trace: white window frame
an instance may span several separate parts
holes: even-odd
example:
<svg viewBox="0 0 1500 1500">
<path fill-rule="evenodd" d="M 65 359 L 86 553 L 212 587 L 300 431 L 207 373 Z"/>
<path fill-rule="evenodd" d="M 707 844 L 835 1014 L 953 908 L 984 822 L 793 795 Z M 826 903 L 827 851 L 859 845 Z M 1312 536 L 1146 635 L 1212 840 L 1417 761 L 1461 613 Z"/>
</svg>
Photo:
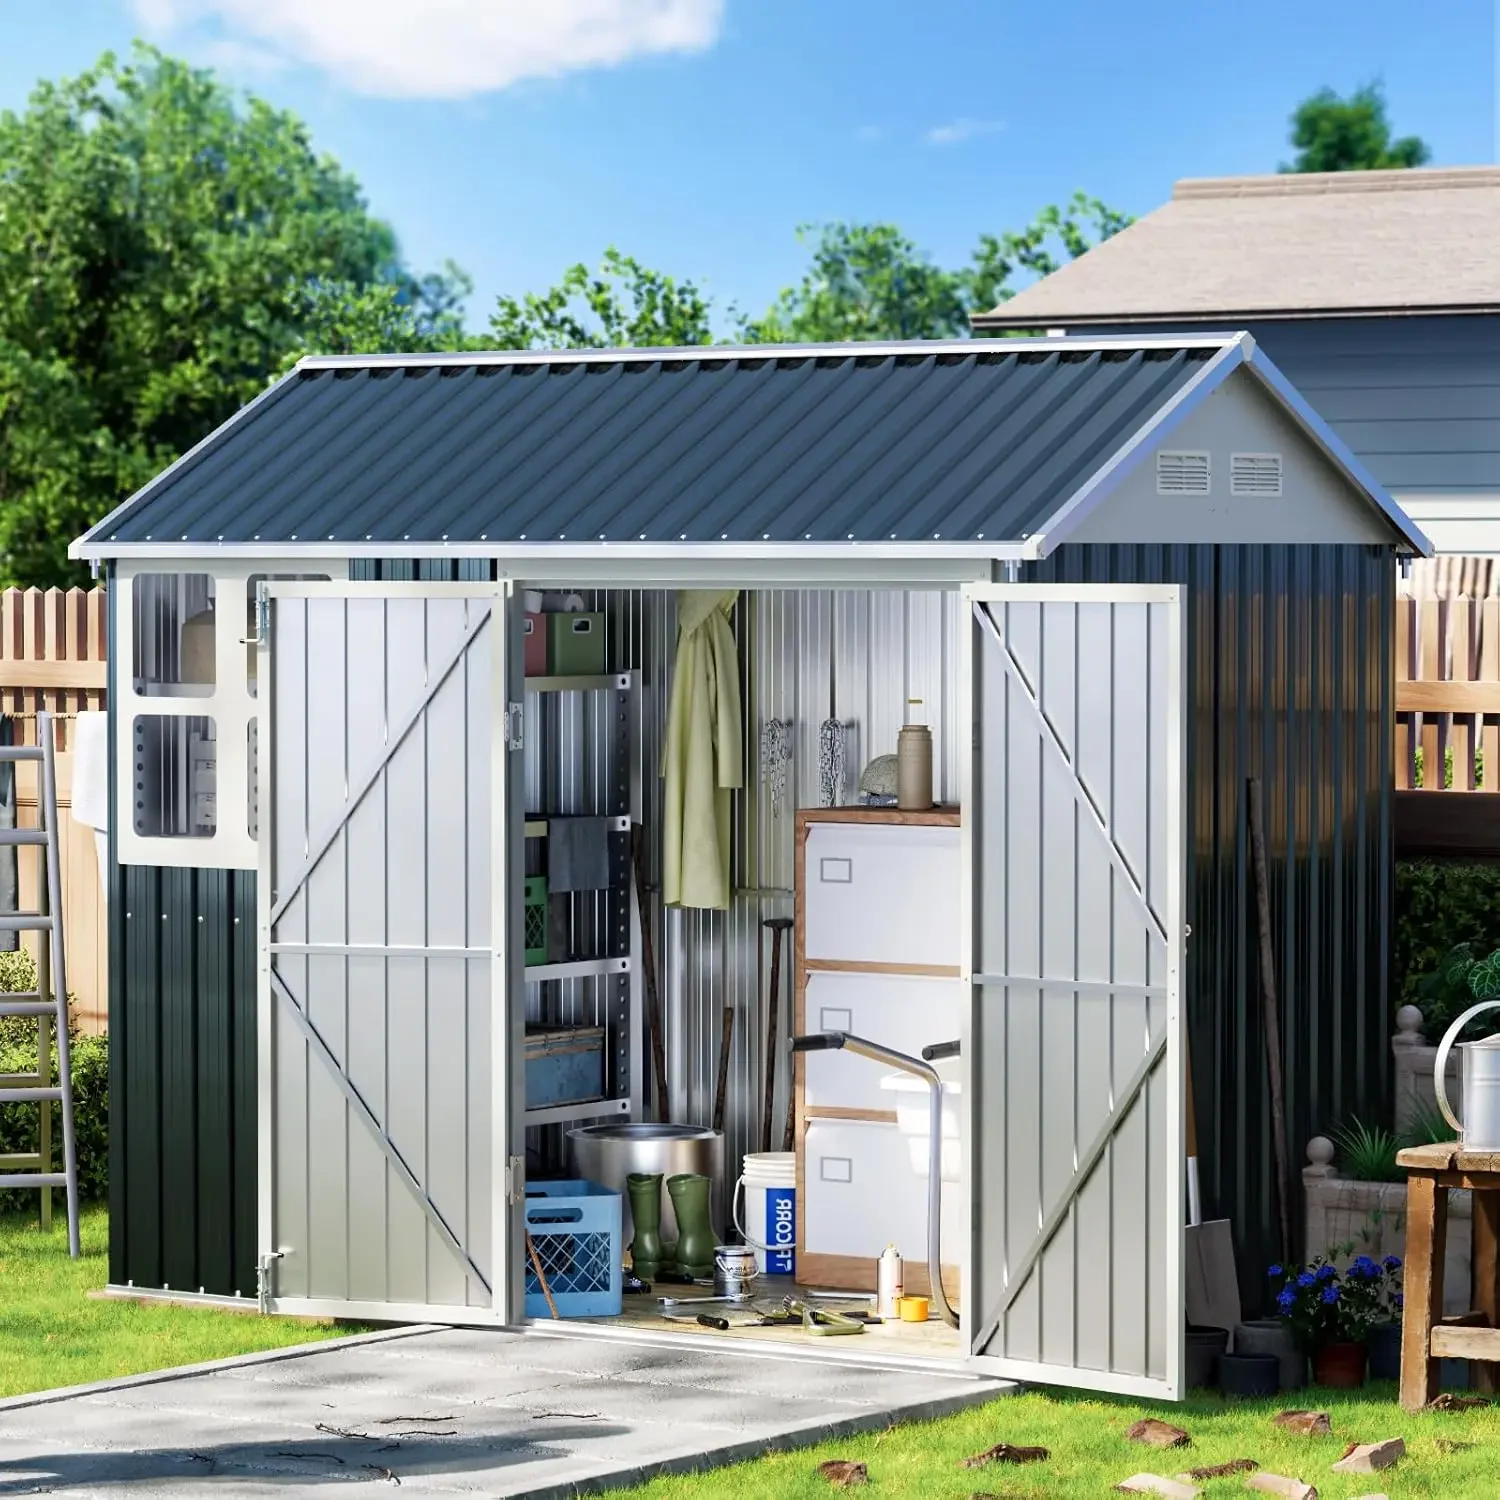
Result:
<svg viewBox="0 0 1500 1500">
<path fill-rule="evenodd" d="M 211 559 L 184 561 L 166 558 L 117 563 L 112 589 L 114 617 L 114 692 L 110 708 L 114 721 L 116 753 L 117 859 L 123 865 L 256 870 L 259 863 L 258 844 L 248 831 L 250 780 L 248 737 L 250 723 L 259 717 L 259 701 L 249 690 L 246 630 L 252 598 L 250 579 L 258 575 L 306 574 L 335 579 L 346 577 L 347 566 L 327 559 Z M 142 835 L 135 828 L 132 744 L 134 720 L 139 715 L 212 719 L 216 738 L 216 824 L 214 833 L 203 837 Z M 136 692 L 134 666 L 134 590 L 137 577 L 206 575 L 215 580 L 215 683 L 205 694 L 156 696 Z"/>
</svg>

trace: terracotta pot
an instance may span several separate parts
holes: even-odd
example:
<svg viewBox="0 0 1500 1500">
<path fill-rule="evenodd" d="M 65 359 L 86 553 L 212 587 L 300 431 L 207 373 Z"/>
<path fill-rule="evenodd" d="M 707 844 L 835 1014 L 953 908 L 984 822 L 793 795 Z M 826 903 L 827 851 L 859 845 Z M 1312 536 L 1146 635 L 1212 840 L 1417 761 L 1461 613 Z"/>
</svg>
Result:
<svg viewBox="0 0 1500 1500">
<path fill-rule="evenodd" d="M 1364 1384 L 1367 1349 L 1363 1343 L 1336 1342 L 1325 1345 L 1313 1354 L 1313 1371 L 1315 1384 L 1337 1388 L 1358 1388 Z"/>
</svg>

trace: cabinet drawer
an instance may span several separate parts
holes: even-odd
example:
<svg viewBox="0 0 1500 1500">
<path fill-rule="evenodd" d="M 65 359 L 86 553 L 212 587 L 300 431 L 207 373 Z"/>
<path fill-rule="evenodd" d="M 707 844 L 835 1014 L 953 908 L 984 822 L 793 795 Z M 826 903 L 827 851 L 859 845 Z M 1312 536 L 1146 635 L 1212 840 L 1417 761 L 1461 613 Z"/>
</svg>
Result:
<svg viewBox="0 0 1500 1500">
<path fill-rule="evenodd" d="M 807 975 L 804 1010 L 804 1031 L 846 1031 L 918 1058 L 923 1047 L 960 1036 L 960 999 L 966 991 L 958 980 L 851 973 L 817 972 Z M 880 1081 L 891 1069 L 843 1050 L 802 1054 L 804 1106 L 890 1111 L 893 1107 L 892 1095 L 880 1087 Z"/>
<path fill-rule="evenodd" d="M 960 833 L 957 828 L 917 825 L 814 824 L 809 830 L 805 845 L 804 950 L 806 959 L 956 967 L 960 961 L 959 912 Z"/>
<path fill-rule="evenodd" d="M 806 1253 L 842 1257 L 874 1257 L 893 1242 L 904 1259 L 925 1263 L 927 1242 L 927 1182 L 913 1167 L 906 1139 L 895 1125 L 863 1122 L 815 1120 L 807 1123 L 803 1159 L 802 1248 Z M 942 1220 L 944 1264 L 957 1262 L 963 1219 L 960 1185 L 944 1184 Z"/>
</svg>

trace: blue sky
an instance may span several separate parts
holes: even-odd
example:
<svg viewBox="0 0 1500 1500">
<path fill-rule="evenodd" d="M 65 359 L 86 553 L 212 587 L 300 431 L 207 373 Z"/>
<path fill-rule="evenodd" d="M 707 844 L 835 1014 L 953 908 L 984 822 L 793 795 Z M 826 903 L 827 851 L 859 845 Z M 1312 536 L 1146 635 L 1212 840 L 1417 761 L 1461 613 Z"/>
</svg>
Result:
<svg viewBox="0 0 1500 1500">
<path fill-rule="evenodd" d="M 319 144 L 355 173 L 419 270 L 452 256 L 476 278 L 469 322 L 482 327 L 496 293 L 546 287 L 573 260 L 594 261 L 609 243 L 706 288 L 718 300 L 758 313 L 806 262 L 793 232 L 799 223 L 839 218 L 894 221 L 943 263 L 963 261 L 981 232 L 1015 227 L 1079 187 L 1137 215 L 1162 202 L 1176 177 L 1271 171 L 1286 154 L 1287 117 L 1297 100 L 1324 83 L 1343 91 L 1376 76 L 1384 80 L 1397 130 L 1424 135 L 1441 165 L 1496 161 L 1497 0 L 1450 0 L 1420 8 L 1407 0 L 1265 0 L 1251 9 L 1205 0 L 1069 0 L 1046 5 L 980 0 L 470 0 L 0 0 L 0 107 L 20 108 L 37 77 L 66 75 L 143 34 L 302 115 Z"/>
</svg>

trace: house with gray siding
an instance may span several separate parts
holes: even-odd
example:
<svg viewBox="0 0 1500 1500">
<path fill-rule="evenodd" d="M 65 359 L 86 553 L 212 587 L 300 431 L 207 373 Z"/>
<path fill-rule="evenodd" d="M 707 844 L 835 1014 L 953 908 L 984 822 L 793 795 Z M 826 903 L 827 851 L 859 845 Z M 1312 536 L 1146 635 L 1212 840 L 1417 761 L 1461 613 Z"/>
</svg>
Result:
<svg viewBox="0 0 1500 1500">
<path fill-rule="evenodd" d="M 1042 329 L 1053 333 L 1248 330 L 1300 392 L 1425 531 L 1440 553 L 1500 555 L 1500 167 L 1470 167 L 1326 174 L 1289 174 L 1179 181 L 1169 203 L 973 322 L 978 332 Z"/>
</svg>

